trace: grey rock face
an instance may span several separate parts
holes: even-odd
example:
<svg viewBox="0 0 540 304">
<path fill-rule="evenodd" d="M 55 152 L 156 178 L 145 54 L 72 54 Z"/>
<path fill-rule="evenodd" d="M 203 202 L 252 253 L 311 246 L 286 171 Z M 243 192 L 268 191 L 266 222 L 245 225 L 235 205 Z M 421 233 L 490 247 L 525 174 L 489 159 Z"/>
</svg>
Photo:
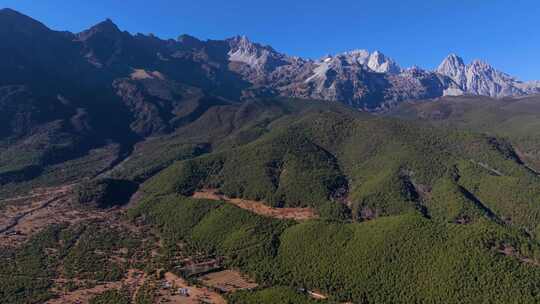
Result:
<svg viewBox="0 0 540 304">
<path fill-rule="evenodd" d="M 259 96 L 279 96 L 337 101 L 368 111 L 378 111 L 387 109 L 400 102 L 407 100 L 436 98 L 441 96 L 471 94 L 498 97 L 526 95 L 540 92 L 540 85 L 536 83 L 523 83 L 507 75 L 480 61 L 474 61 L 467 66 L 459 56 L 450 54 L 435 71 L 428 71 L 415 67 L 404 70 L 391 58 L 378 51 L 371 52 L 360 49 L 324 57 L 318 60 L 306 59 L 286 55 L 277 51 L 271 47 L 253 42 L 243 35 L 224 40 L 214 40 L 202 41 L 187 35 L 182 36 L 176 41 L 169 41 L 165 44 L 157 39 L 138 35 L 136 41 L 150 51 L 132 53 L 140 48 L 130 40 L 129 34 L 120 31 L 109 20 L 90 30 L 88 35 L 103 45 L 106 41 L 112 46 L 105 49 L 111 53 L 88 52 L 88 58 L 99 64 L 111 64 L 124 57 L 135 58 L 130 66 L 146 61 L 152 65 L 156 71 L 178 74 L 177 78 L 186 80 L 187 84 L 197 86 L 201 84 L 219 94 L 227 91 L 229 97 L 249 98 Z M 179 65 L 182 70 L 172 69 L 167 72 L 168 67 Z M 153 62 L 156 52 L 159 59 L 157 66 Z M 91 45 L 90 39 L 85 39 L 85 45 Z M 131 52 L 129 57 L 124 55 L 128 50 Z"/>
<path fill-rule="evenodd" d="M 449 77 L 460 87 L 465 87 L 467 82 L 466 75 L 466 67 L 464 63 L 462 58 L 454 54 L 450 54 L 447 58 L 446 57 L 436 70 L 439 74 L 445 75 Z"/>
<path fill-rule="evenodd" d="M 401 67 L 392 59 L 386 56 L 378 51 L 374 51 L 373 53 L 369 53 L 369 51 L 360 49 L 362 50 L 355 50 L 337 55 L 336 58 L 341 58 L 345 59 L 348 63 L 353 65 L 356 64 L 363 65 L 367 67 L 372 71 L 380 73 L 384 73 L 397 74 L 402 71 Z"/>
<path fill-rule="evenodd" d="M 268 46 L 263 46 L 259 44 L 253 43 L 245 36 L 237 36 L 227 40 L 229 44 L 230 48 L 228 55 L 230 62 L 236 62 L 243 63 L 254 69 L 262 71 L 271 71 L 280 65 L 287 64 L 289 58 L 286 56 L 277 52 Z"/>
<path fill-rule="evenodd" d="M 540 88 L 538 82 L 522 82 L 502 72 L 497 70 L 490 65 L 480 60 L 475 60 L 466 66 L 462 59 L 454 54 L 450 54 L 437 68 L 437 73 L 447 76 L 452 79 L 462 92 L 463 94 L 480 95 L 494 97 L 498 98 L 512 96 L 518 96 L 538 93 Z M 460 95 L 455 93 L 459 91 L 448 91 L 446 95 Z"/>
<path fill-rule="evenodd" d="M 281 96 L 342 102 L 351 106 L 370 111 L 385 110 L 404 100 L 426 99 L 449 95 L 475 94 L 495 97 L 516 96 L 540 93 L 540 82 L 522 82 L 480 61 L 465 64 L 461 58 L 453 54 L 447 57 L 435 71 L 428 71 L 416 67 L 405 69 L 401 67 L 391 58 L 378 51 L 355 50 L 321 58 L 317 60 L 288 56 L 270 47 L 253 42 L 243 35 L 224 40 L 209 40 L 203 41 L 191 36 L 183 35 L 176 40 L 163 40 L 151 35 L 133 34 L 120 30 L 110 19 L 78 34 L 52 31 L 39 22 L 11 10 L 0 10 L 0 37 L 2 42 L 0 66 L 3 72 L 0 76 L 0 84 L 27 83 L 49 88 L 69 84 L 77 86 L 80 79 L 91 80 L 95 86 L 114 87 L 117 94 L 125 97 L 123 106 L 133 110 L 145 109 L 149 117 L 160 117 L 162 122 L 143 128 L 135 128 L 138 135 L 158 133 L 168 128 L 167 117 L 159 115 L 170 112 L 162 109 L 164 104 L 170 106 L 172 98 L 161 99 L 150 96 L 132 83 L 149 82 L 155 88 L 159 82 L 168 87 L 170 83 L 199 89 L 206 94 L 240 102 L 253 97 Z M 114 81 L 131 76 L 135 72 L 135 78 L 122 82 Z M 136 117 L 135 120 L 146 126 L 144 117 Z"/>
<path fill-rule="evenodd" d="M 365 50 L 356 50 L 322 58 L 318 60 L 311 60 L 288 56 L 280 53 L 270 47 L 251 42 L 245 37 L 234 37 L 227 40 L 230 48 L 228 52 L 229 68 L 240 74 L 257 88 L 270 90 L 280 95 L 290 97 L 318 99 L 333 101 L 340 101 L 349 105 L 367 110 L 375 111 L 387 108 L 396 103 L 406 99 L 431 98 L 443 95 L 445 84 L 452 83 L 446 77 L 418 69 L 410 70 L 404 70 L 392 59 L 377 51 L 371 53 Z"/>
</svg>

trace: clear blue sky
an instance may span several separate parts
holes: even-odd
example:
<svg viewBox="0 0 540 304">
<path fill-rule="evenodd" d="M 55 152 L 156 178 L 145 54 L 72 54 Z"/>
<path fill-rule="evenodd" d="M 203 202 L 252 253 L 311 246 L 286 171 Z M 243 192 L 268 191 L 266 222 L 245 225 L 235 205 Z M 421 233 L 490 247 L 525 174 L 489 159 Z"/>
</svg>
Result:
<svg viewBox="0 0 540 304">
<path fill-rule="evenodd" d="M 540 79 L 540 0 L 366 0 L 275 0 L 271 1 L 241 0 L 73 0 L 0 0 L 0 7 L 8 7 L 18 10 L 43 22 L 51 28 L 78 32 L 106 18 L 111 18 L 120 28 L 130 32 L 153 33 L 163 38 L 176 38 L 179 34 L 186 33 L 204 39 L 220 39 L 238 34 L 245 35 L 258 42 L 271 45 L 279 51 L 292 55 L 315 58 L 357 48 L 379 50 L 395 59 L 403 66 L 418 65 L 425 68 L 434 68 L 450 51 L 459 54 L 467 61 L 476 58 L 486 60 L 496 67 L 525 80 Z"/>
</svg>

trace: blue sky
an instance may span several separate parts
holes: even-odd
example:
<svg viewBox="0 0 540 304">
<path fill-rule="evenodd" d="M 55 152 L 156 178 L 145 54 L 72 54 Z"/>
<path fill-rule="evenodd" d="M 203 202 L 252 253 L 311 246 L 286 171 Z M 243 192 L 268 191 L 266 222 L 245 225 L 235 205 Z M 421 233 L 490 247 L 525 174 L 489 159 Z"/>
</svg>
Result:
<svg viewBox="0 0 540 304">
<path fill-rule="evenodd" d="M 245 35 L 258 42 L 271 45 L 279 51 L 292 55 L 315 58 L 348 50 L 362 48 L 370 50 L 379 50 L 398 61 L 403 66 L 418 65 L 425 68 L 435 68 L 448 53 L 457 53 L 467 61 L 477 58 L 487 61 L 499 69 L 525 80 L 540 79 L 540 0 L 373 0 L 369 1 L 353 0 L 275 0 L 271 1 L 223 0 L 128 0 L 0 0 L 0 7 L 10 7 L 37 19 L 54 29 L 78 32 L 106 18 L 111 18 L 122 29 L 130 32 L 152 33 L 163 38 L 175 38 L 183 32 L 204 39 L 220 39 L 238 34 Z"/>
</svg>

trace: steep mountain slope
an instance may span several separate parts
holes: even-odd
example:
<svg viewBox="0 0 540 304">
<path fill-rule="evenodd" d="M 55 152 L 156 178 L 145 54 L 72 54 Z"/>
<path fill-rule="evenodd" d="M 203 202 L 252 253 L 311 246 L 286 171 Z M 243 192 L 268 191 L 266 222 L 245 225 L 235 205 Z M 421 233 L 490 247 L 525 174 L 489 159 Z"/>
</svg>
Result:
<svg viewBox="0 0 540 304">
<path fill-rule="evenodd" d="M 199 250 L 227 257 L 227 264 L 241 269 L 268 285 L 281 285 L 317 291 L 338 302 L 349 301 L 355 303 L 405 303 L 418 302 L 473 303 L 484 300 L 496 303 L 505 303 L 509 301 L 534 302 L 537 298 L 539 272 L 537 267 L 523 261 L 534 261 L 538 256 L 539 248 L 537 243 L 529 243 L 526 236 L 482 219 L 469 225 L 436 222 L 413 214 L 407 214 L 377 219 L 362 223 L 345 223 L 322 221 L 310 221 L 302 223 L 283 222 L 251 214 L 244 210 L 219 202 L 189 199 L 172 195 L 147 199 L 137 208 L 131 210 L 130 215 L 136 218 L 142 217 L 157 228 L 173 249 L 176 242 L 187 242 Z M 257 303 L 273 303 L 261 299 Z M 513 252 L 506 255 L 501 252 Z"/>
<path fill-rule="evenodd" d="M 83 81 L 84 74 L 88 72 L 89 67 L 81 56 L 77 44 L 73 43 L 74 35 L 67 32 L 58 32 L 50 30 L 46 26 L 39 22 L 10 9 L 1 9 L 0 14 L 0 38 L 2 42 L 0 49 L 2 75 L 0 75 L 0 85 L 17 85 L 31 83 L 35 84 L 40 83 L 40 88 L 44 89 L 49 86 L 56 87 L 56 84 L 64 82 L 76 82 Z"/>
<path fill-rule="evenodd" d="M 340 107 L 332 109 L 324 106 L 318 110 L 297 113 L 269 125 L 268 132 L 250 143 L 209 153 L 192 159 L 177 161 L 144 184 L 142 204 L 130 211 L 132 217 L 142 219 L 160 230 L 161 235 L 174 244 L 182 240 L 203 251 L 226 257 L 228 265 L 238 267 L 267 285 L 282 285 L 317 291 L 333 300 L 357 303 L 405 303 L 418 302 L 475 303 L 483 299 L 495 303 L 505 303 L 512 300 L 531 302 L 537 301 L 538 258 L 540 249 L 538 242 L 540 182 L 538 175 L 525 167 L 509 142 L 489 136 L 362 114 Z M 322 219 L 298 223 L 277 221 L 219 202 L 188 198 L 193 192 L 208 188 L 216 189 L 227 196 L 252 199 L 274 206 L 315 207 Z M 249 295 L 237 294 L 250 300 Z"/>
<path fill-rule="evenodd" d="M 2 118 L 0 133 L 0 181 L 3 193 L 12 193 L 16 188 L 25 189 L 18 182 L 41 179 L 36 185 L 62 183 L 75 177 L 90 177 L 100 174 L 124 159 L 136 145 L 148 138 L 170 134 L 225 105 L 248 102 L 252 99 L 279 95 L 342 101 L 354 106 L 372 110 L 379 109 L 408 98 L 426 98 L 440 95 L 444 86 L 439 84 L 440 76 L 422 71 L 402 71 L 392 60 L 377 52 L 370 54 L 360 52 L 344 54 L 319 62 L 286 56 L 268 47 L 253 43 L 243 36 L 221 41 L 203 41 L 184 35 L 176 41 L 123 32 L 111 21 L 107 20 L 79 34 L 53 31 L 35 20 L 9 9 L 2 9 L 0 15 L 2 44 L 1 49 L 3 73 L 0 79 Z M 197 151 L 208 144 L 197 142 L 188 144 Z M 68 165 L 78 167 L 77 172 L 66 174 Z"/>
<path fill-rule="evenodd" d="M 540 88 L 535 82 L 522 82 L 506 74 L 495 69 L 488 64 L 479 60 L 475 60 L 466 66 L 463 59 L 452 53 L 441 63 L 437 69 L 438 74 L 449 76 L 458 86 L 460 90 L 448 91 L 446 95 L 461 95 L 464 93 L 474 95 L 480 95 L 501 98 L 499 97 L 518 96 L 540 93 Z"/>
<path fill-rule="evenodd" d="M 333 101 L 341 101 L 351 106 L 370 111 L 377 111 L 386 109 L 404 100 L 430 98 L 443 95 L 444 90 L 455 86 L 451 80 L 445 76 L 415 68 L 404 70 L 394 61 L 378 51 L 371 53 L 365 50 L 357 50 L 336 55 L 313 61 L 281 54 L 269 47 L 250 42 L 246 37 L 237 37 L 230 40 L 233 49 L 229 52 L 230 66 L 241 74 L 258 88 L 262 87 L 282 96 Z"/>
<path fill-rule="evenodd" d="M 0 246 L 0 262 L 6 266 L 0 273 L 0 303 L 40 303 L 62 294 L 94 287 L 107 289 L 122 299 L 143 294 L 146 302 L 153 302 L 163 286 L 163 273 L 188 276 L 184 271 L 206 261 L 253 276 L 261 289 L 229 295 L 231 303 L 272 303 L 276 299 L 298 303 L 313 303 L 306 295 L 314 291 L 333 301 L 360 303 L 534 303 L 540 301 L 540 178 L 531 159 L 540 162 L 537 133 L 540 107 L 536 97 L 504 99 L 464 96 L 412 103 L 403 101 L 437 97 L 447 94 L 521 94 L 515 81 L 481 64 L 466 65 L 456 56 L 449 58 L 438 73 L 415 68 L 404 69 L 380 52 L 355 51 L 315 60 L 291 57 L 242 37 L 204 41 L 183 34 L 177 41 L 123 32 L 109 19 L 79 34 L 52 31 L 40 23 L 11 10 L 0 10 L 1 59 L 0 65 L 7 72 L 0 77 L 0 196 L 12 196 L 43 185 L 64 185 L 61 200 L 48 212 L 59 211 L 53 226 L 36 228 L 20 247 Z M 37 194 L 0 201 L 0 212 L 32 215 Z M 282 211 L 282 207 L 307 208 L 315 217 L 285 219 L 231 202 L 243 198 L 242 203 Z M 388 112 L 406 120 L 368 114 L 357 109 Z M 217 199 L 197 199 L 195 194 L 205 191 Z M 36 209 L 51 207 L 46 201 Z M 140 184 L 139 191 L 123 206 Z"/>
<path fill-rule="evenodd" d="M 350 213 L 354 219 L 362 220 L 411 212 L 457 222 L 467 222 L 485 216 L 495 221 L 512 223 L 525 229 L 534 235 L 537 228 L 539 209 L 535 202 L 540 192 L 538 177 L 522 164 L 512 147 L 503 140 L 466 132 L 450 131 L 397 121 L 332 110 L 326 110 L 320 113 L 314 112 L 303 114 L 294 123 L 272 128 L 269 133 L 248 144 L 188 160 L 177 162 L 146 183 L 143 189 L 148 193 L 157 194 L 177 193 L 188 196 L 199 189 L 216 188 L 228 196 L 260 200 L 275 206 L 314 207 L 330 216 Z"/>
<path fill-rule="evenodd" d="M 3 25 L 0 34 L 3 41 L 1 48 L 3 74 L 0 79 L 0 105 L 2 121 L 0 127 L 0 180 L 2 196 L 19 188 L 23 191 L 25 186 L 15 183 L 30 180 L 36 181 L 26 186 L 61 183 L 75 179 L 94 176 L 111 167 L 131 151 L 134 144 L 147 137 L 168 134 L 178 127 L 195 120 L 213 104 L 232 103 L 221 98 L 206 97 L 201 88 L 210 93 L 217 87 L 224 96 L 240 94 L 225 91 L 234 91 L 219 74 L 194 61 L 182 58 L 182 49 L 179 45 L 147 36 L 133 36 L 120 30 L 110 21 L 106 21 L 78 35 L 53 31 L 33 19 L 8 9 L 2 9 L 0 13 L 0 21 Z M 155 70 L 160 66 L 162 71 L 183 77 L 180 81 Z M 210 72 L 221 85 L 211 85 L 207 76 Z M 160 51 L 169 59 L 156 56 Z M 149 70 L 133 68 L 150 66 Z M 188 67 L 191 73 L 184 74 Z M 190 80 L 186 85 L 184 79 Z M 195 88 L 190 83 L 200 87 Z"/>
</svg>

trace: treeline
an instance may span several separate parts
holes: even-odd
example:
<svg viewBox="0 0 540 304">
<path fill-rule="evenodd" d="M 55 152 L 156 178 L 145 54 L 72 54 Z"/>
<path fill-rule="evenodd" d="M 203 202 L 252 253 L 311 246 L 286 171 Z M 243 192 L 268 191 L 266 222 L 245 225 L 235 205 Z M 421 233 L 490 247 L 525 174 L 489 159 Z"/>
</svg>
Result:
<svg viewBox="0 0 540 304">
<path fill-rule="evenodd" d="M 328 303 L 328 301 L 318 301 L 310 298 L 305 294 L 293 289 L 285 287 L 275 287 L 253 291 L 242 291 L 236 292 L 228 296 L 228 303 L 233 304 L 273 304 L 277 303 L 292 304 L 305 304 Z"/>
</svg>

